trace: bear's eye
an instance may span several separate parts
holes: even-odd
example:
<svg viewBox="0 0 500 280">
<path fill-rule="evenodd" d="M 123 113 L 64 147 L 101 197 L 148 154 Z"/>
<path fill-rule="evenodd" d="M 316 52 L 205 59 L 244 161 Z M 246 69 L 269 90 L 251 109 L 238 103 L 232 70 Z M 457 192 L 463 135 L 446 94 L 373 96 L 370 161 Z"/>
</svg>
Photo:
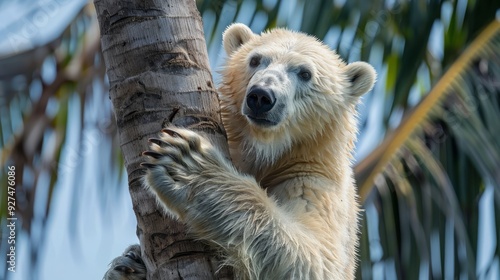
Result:
<svg viewBox="0 0 500 280">
<path fill-rule="evenodd" d="M 250 61 L 249 65 L 252 67 L 256 67 L 260 65 L 261 61 L 261 56 L 256 55 L 254 56 L 250 59 Z"/>
<path fill-rule="evenodd" d="M 305 69 L 301 69 L 299 73 L 298 74 L 299 78 L 304 81 L 309 81 L 311 78 L 311 72 L 309 70 Z"/>
</svg>

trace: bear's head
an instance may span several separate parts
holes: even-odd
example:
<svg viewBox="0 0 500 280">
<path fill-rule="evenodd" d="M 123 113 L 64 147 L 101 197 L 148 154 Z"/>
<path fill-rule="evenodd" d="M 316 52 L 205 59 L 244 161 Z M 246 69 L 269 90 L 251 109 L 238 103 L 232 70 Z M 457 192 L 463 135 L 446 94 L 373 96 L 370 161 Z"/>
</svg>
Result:
<svg viewBox="0 0 500 280">
<path fill-rule="evenodd" d="M 374 69 L 369 64 L 362 62 L 345 64 L 336 53 L 327 46 L 311 36 L 301 33 L 283 29 L 275 29 L 258 35 L 253 33 L 246 25 L 236 23 L 230 26 L 223 34 L 223 45 L 228 57 L 222 73 L 222 84 L 219 90 L 223 121 L 227 132 L 231 155 L 241 161 L 245 157 L 253 161 L 273 162 L 292 147 L 324 145 L 323 135 L 330 134 L 336 138 L 330 141 L 345 142 L 341 145 L 352 145 L 356 135 L 355 114 L 355 106 L 360 96 L 373 88 L 376 76 Z"/>
</svg>

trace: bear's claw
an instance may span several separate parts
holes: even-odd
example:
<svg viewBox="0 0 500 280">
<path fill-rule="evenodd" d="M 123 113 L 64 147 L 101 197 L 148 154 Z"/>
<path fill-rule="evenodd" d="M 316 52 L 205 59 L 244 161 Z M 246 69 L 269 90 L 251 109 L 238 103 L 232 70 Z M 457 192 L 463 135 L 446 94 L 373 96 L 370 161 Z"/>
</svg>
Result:
<svg viewBox="0 0 500 280">
<path fill-rule="evenodd" d="M 161 139 L 155 138 L 150 138 L 149 137 L 148 142 L 153 143 L 161 147 L 168 146 L 169 144 Z"/>
<path fill-rule="evenodd" d="M 175 131 L 171 129 L 167 128 L 165 128 L 160 131 L 168 134 L 173 137 L 181 137 L 181 135 Z"/>
<path fill-rule="evenodd" d="M 152 151 L 144 151 L 142 154 L 142 155 L 151 157 L 155 159 L 158 159 L 162 157 L 163 155 L 159 153 Z"/>
<path fill-rule="evenodd" d="M 157 165 L 145 162 L 140 163 L 141 166 L 149 169 L 151 168 L 155 168 Z"/>
</svg>

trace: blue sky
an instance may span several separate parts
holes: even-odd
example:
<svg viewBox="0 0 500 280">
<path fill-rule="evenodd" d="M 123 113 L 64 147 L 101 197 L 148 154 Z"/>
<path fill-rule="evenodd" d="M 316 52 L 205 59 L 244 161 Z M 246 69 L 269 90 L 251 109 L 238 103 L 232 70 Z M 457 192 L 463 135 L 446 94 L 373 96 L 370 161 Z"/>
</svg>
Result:
<svg viewBox="0 0 500 280">
<path fill-rule="evenodd" d="M 119 255 L 129 245 L 138 242 L 136 235 L 136 223 L 125 178 L 121 178 L 120 182 L 109 182 L 114 185 L 121 184 L 120 188 L 108 196 L 108 202 L 102 203 L 102 188 L 105 182 L 99 182 L 92 175 L 92 166 L 81 166 L 77 168 L 71 168 L 60 177 L 56 185 L 47 226 L 39 257 L 39 274 L 34 275 L 29 266 L 30 253 L 25 245 L 29 240 L 25 233 L 18 231 L 17 271 L 11 275 L 14 280 L 43 279 L 52 280 L 72 279 L 76 280 L 101 279 L 111 259 Z M 45 44 L 58 37 L 68 24 L 88 1 L 84 0 L 17 0 L 17 1 L 0 1 L 0 58 L 23 52 Z M 107 143 L 96 142 L 89 150 L 82 162 L 87 165 L 99 160 L 102 146 Z M 76 134 L 69 132 L 62 158 L 71 156 L 72 149 L 80 146 Z M 76 175 L 81 177 L 80 168 L 88 169 L 81 180 L 86 180 L 84 190 L 75 190 L 73 179 Z M 68 122 L 73 122 L 72 127 L 78 127 L 79 121 L 76 114 L 70 114 Z M 78 100 L 73 100 L 72 104 L 74 113 L 79 109 Z M 43 173 L 39 185 L 48 185 L 50 181 L 43 179 Z M 86 203 L 74 203 L 74 195 Z M 71 220 L 76 212 L 76 221 Z M 36 223 L 32 230 L 36 231 Z"/>
</svg>

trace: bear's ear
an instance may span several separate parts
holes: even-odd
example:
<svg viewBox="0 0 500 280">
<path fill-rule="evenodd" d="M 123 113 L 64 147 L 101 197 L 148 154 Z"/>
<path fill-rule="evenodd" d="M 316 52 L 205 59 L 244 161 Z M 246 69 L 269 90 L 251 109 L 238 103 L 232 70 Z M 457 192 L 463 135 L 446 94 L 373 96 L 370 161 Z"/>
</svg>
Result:
<svg viewBox="0 0 500 280">
<path fill-rule="evenodd" d="M 243 24 L 239 23 L 236 23 L 229 26 L 223 34 L 223 45 L 227 55 L 229 56 L 241 46 L 257 35 L 252 32 L 250 28 Z"/>
<path fill-rule="evenodd" d="M 351 96 L 358 97 L 366 93 L 372 89 L 376 79 L 376 73 L 374 69 L 370 64 L 363 62 L 354 62 L 347 65 L 345 69 L 346 71 L 345 73 L 350 84 L 348 92 Z"/>
</svg>

